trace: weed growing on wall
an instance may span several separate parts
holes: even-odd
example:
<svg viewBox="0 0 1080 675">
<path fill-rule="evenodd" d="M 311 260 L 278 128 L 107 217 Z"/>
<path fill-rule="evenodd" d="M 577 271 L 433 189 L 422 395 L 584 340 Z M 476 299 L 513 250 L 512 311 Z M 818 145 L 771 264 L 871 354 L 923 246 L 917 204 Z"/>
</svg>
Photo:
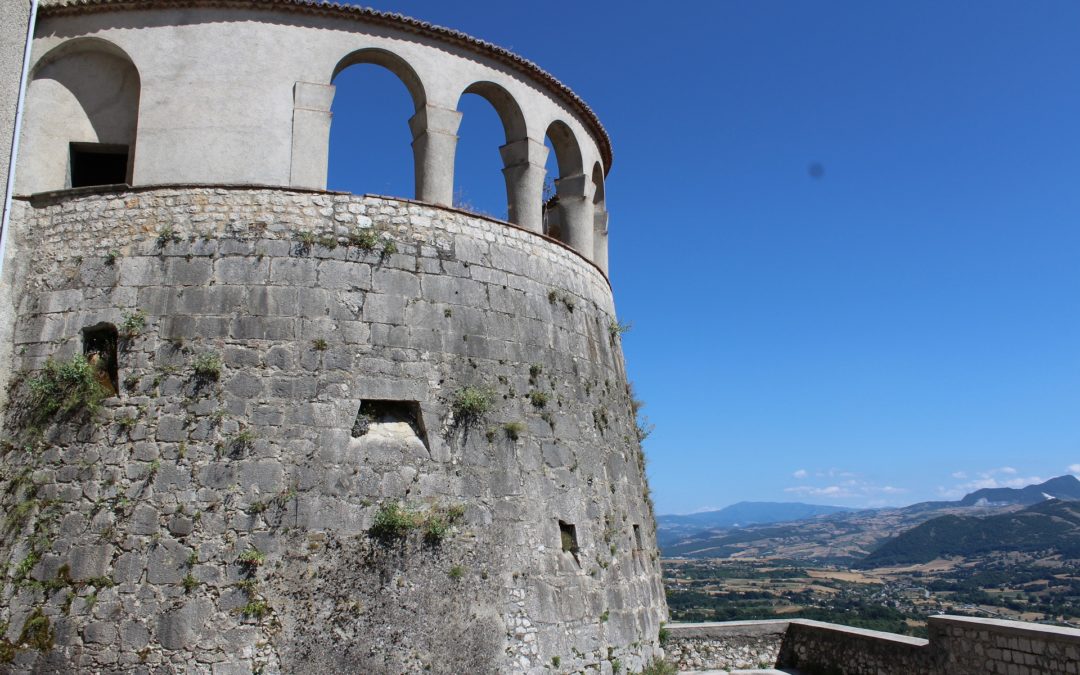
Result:
<svg viewBox="0 0 1080 675">
<path fill-rule="evenodd" d="M 147 316 L 140 308 L 132 312 L 125 312 L 123 315 L 123 320 L 120 327 L 120 333 L 124 338 L 129 340 L 141 335 L 146 326 Z"/>
<path fill-rule="evenodd" d="M 49 359 L 39 375 L 29 381 L 29 399 L 26 404 L 28 420 L 31 427 L 39 428 L 56 416 L 67 417 L 81 413 L 94 414 L 100 409 L 101 402 L 107 397 L 108 393 L 95 367 L 83 355 L 77 355 L 66 361 Z"/>
<path fill-rule="evenodd" d="M 390 544 L 404 539 L 414 530 L 423 531 L 424 542 L 430 545 L 439 545 L 447 535 L 454 524 L 463 518 L 465 511 L 461 505 L 444 508 L 433 508 L 427 511 L 415 511 L 407 508 L 396 502 L 390 502 L 381 506 L 377 512 L 372 526 L 368 532 L 369 536 L 384 544 Z"/>
<path fill-rule="evenodd" d="M 205 352 L 196 356 L 193 362 L 193 368 L 197 379 L 203 382 L 217 381 L 220 377 L 222 370 L 222 362 L 220 356 L 214 352 Z"/>
<path fill-rule="evenodd" d="M 478 421 L 491 410 L 494 400 L 494 393 L 485 388 L 468 386 L 458 390 L 452 403 L 452 409 L 455 416 L 460 422 L 467 425 Z"/>
</svg>

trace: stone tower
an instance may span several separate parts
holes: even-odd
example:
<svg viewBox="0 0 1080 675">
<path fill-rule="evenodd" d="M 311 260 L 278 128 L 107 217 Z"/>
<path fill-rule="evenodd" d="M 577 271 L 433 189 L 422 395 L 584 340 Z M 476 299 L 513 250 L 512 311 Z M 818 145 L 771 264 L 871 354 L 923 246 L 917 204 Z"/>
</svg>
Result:
<svg viewBox="0 0 1080 675">
<path fill-rule="evenodd" d="M 0 359 L 6 403 L 0 494 L 3 507 L 0 671 L 31 672 L 383 673 L 592 672 L 634 671 L 659 653 L 658 629 L 666 616 L 648 487 L 607 272 L 604 186 L 612 152 L 604 128 L 583 101 L 536 65 L 489 43 L 402 16 L 305 0 L 83 0 L 41 6 L 33 39 L 0 290 Z M 416 200 L 326 192 L 327 153 L 335 75 L 358 62 L 378 64 L 398 76 L 412 96 Z M 459 97 L 472 92 L 488 100 L 501 118 L 509 223 L 451 207 Z M 547 136 L 557 155 L 556 197 L 543 200 Z"/>
</svg>

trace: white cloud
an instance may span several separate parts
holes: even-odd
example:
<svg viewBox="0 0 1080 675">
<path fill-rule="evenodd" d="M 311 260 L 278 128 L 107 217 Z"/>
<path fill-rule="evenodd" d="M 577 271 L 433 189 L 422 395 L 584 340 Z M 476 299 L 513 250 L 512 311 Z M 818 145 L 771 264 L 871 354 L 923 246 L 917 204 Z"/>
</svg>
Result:
<svg viewBox="0 0 1080 675">
<path fill-rule="evenodd" d="M 1068 467 L 1068 471 L 1073 474 L 1080 475 L 1080 463 L 1072 464 Z"/>
<path fill-rule="evenodd" d="M 799 479 L 805 479 L 809 474 L 807 470 L 803 469 L 798 469 L 792 474 L 794 478 Z M 1080 469 L 1080 465 L 1075 465 L 1079 467 Z"/>
<path fill-rule="evenodd" d="M 956 499 L 976 490 L 994 488 L 1020 488 L 1043 482 L 1045 479 L 1038 476 L 1021 476 L 1016 468 L 1008 466 L 1004 466 L 971 473 L 964 471 L 958 471 L 951 474 L 953 478 L 962 481 L 948 488 L 939 486 L 938 491 L 939 495 L 948 499 Z M 1069 468 L 1080 470 L 1080 463 Z"/>
<path fill-rule="evenodd" d="M 784 488 L 785 492 L 806 497 L 812 497 L 842 499 L 850 499 L 857 498 L 866 499 L 883 495 L 896 495 L 906 493 L 906 489 L 889 485 L 881 486 L 858 480 L 853 479 L 823 486 L 800 485 Z"/>
</svg>

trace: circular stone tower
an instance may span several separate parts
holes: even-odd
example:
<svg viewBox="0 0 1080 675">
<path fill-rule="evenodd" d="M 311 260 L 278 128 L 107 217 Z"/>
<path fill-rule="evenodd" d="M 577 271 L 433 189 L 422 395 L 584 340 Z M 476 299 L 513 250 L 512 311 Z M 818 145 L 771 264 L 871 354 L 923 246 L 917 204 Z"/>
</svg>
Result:
<svg viewBox="0 0 1080 675">
<path fill-rule="evenodd" d="M 644 465 L 606 269 L 607 225 L 602 186 L 612 158 L 608 138 L 592 111 L 566 87 L 528 61 L 483 41 L 397 15 L 302 0 L 98 0 L 44 5 L 36 24 L 0 297 L 0 355 L 7 401 L 0 492 L 3 507 L 0 672 L 332 672 L 337 673 L 634 672 L 659 653 L 658 630 L 666 612 Z M 412 96 L 416 200 L 325 191 L 334 76 L 356 63 L 374 63 L 396 73 Z M 502 119 L 509 223 L 451 208 L 459 97 L 466 92 L 487 98 Z M 555 198 L 544 199 L 545 136 L 553 142 L 559 170 Z"/>
</svg>

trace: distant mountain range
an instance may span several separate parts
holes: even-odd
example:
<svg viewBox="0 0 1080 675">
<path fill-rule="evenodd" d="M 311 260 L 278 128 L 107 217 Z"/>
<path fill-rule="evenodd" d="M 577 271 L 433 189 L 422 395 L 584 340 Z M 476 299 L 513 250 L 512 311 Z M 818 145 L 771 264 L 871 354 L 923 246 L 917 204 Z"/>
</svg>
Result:
<svg viewBox="0 0 1080 675">
<path fill-rule="evenodd" d="M 1025 550 L 1046 542 L 1038 534 L 1069 536 L 1068 517 L 1053 510 L 1051 500 L 1080 500 L 1080 481 L 1070 475 L 1022 488 L 996 488 L 979 490 L 953 502 L 924 502 L 900 508 L 853 510 L 812 505 L 744 502 L 722 510 L 685 516 L 658 516 L 658 542 L 665 557 L 775 557 L 847 564 L 866 559 L 869 564 L 884 564 L 888 561 L 913 560 L 948 549 L 948 542 L 958 542 L 955 550 L 972 551 L 997 546 L 1004 550 Z M 1037 528 L 1031 537 L 1016 539 L 1023 529 L 1005 526 L 1011 522 Z M 1021 520 L 990 520 L 999 516 L 1006 519 L 1016 516 Z M 1061 507 L 1072 514 L 1074 504 Z M 1070 544 L 1064 543 L 1065 549 L 1071 553 Z M 961 536 L 970 529 L 972 536 Z M 900 541 L 909 533 L 912 538 Z M 988 536 L 996 532 L 1001 538 Z"/>
<path fill-rule="evenodd" d="M 978 490 L 967 495 L 959 501 L 960 505 L 968 506 L 980 504 L 1009 504 L 1032 505 L 1040 503 L 1051 498 L 1063 500 L 1080 500 L 1080 480 L 1070 474 L 1051 479 L 1043 483 L 1022 488 L 988 488 Z"/>
<path fill-rule="evenodd" d="M 997 552 L 1045 553 L 1071 559 L 1080 558 L 1080 502 L 1050 499 L 1016 512 L 984 517 L 948 515 L 931 519 L 887 541 L 853 566 L 867 568 L 925 563 L 943 557 L 958 556 L 967 558 Z"/>
<path fill-rule="evenodd" d="M 677 541 L 680 536 L 687 536 L 710 530 L 746 527 L 746 526 L 799 520 L 853 510 L 845 507 L 779 502 L 740 502 L 722 509 L 682 515 L 661 515 L 657 517 L 658 529 L 665 539 L 672 542 Z"/>
</svg>

